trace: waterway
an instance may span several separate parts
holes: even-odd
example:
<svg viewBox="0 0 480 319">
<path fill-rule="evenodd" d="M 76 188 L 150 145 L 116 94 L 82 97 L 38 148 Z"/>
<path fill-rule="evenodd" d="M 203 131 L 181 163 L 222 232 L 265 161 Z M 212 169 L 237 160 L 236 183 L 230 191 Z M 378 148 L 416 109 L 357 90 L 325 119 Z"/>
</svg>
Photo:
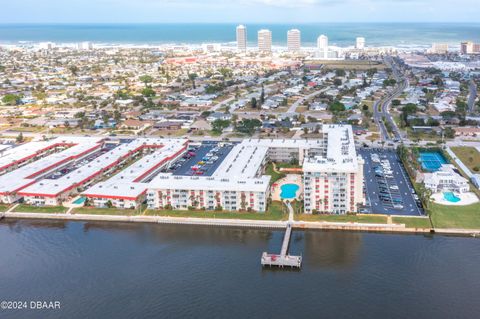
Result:
<svg viewBox="0 0 480 319">
<path fill-rule="evenodd" d="M 279 252 L 284 232 L 267 230 L 164 225 L 16 220 L 3 220 L 0 224 L 0 299 L 22 301 L 41 300 L 61 302 L 60 310 L 0 310 L 0 318 L 370 318 L 476 318 L 480 312 L 478 293 L 480 289 L 480 240 L 472 238 L 323 231 L 293 231 L 290 254 L 303 254 L 303 262 L 301 271 L 261 269 L 260 256 L 263 251 Z"/>
</svg>

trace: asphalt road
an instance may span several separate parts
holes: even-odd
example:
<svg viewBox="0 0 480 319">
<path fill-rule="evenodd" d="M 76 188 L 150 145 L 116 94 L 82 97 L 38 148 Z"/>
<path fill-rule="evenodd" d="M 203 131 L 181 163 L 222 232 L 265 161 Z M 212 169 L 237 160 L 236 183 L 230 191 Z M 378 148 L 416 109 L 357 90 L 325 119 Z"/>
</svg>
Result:
<svg viewBox="0 0 480 319">
<path fill-rule="evenodd" d="M 469 91 L 468 104 L 469 112 L 472 113 L 475 111 L 475 102 L 477 95 L 477 87 L 474 81 L 472 80 L 470 80 Z"/>
</svg>

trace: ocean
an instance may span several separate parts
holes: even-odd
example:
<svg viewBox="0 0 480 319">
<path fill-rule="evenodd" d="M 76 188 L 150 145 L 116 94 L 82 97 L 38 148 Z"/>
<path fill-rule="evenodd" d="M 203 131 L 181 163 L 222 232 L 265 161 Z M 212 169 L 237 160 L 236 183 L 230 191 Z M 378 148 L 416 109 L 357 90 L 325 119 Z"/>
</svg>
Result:
<svg viewBox="0 0 480 319">
<path fill-rule="evenodd" d="M 438 236 L 406 235 L 332 231 L 292 231 L 290 253 L 303 255 L 302 270 L 261 269 L 260 260 L 262 252 L 279 252 L 284 232 L 258 229 L 138 224 L 20 220 L 5 219 L 0 222 L 0 238 L 2 257 L 0 261 L 0 301 L 59 301 L 61 308 L 56 310 L 16 310 L 0 309 L 0 318 L 119 318 L 344 318 L 389 319 L 404 318 L 478 318 L 480 311 L 478 296 L 480 289 L 480 258 L 479 239 Z"/>
<path fill-rule="evenodd" d="M 71 43 L 83 41 L 89 41 L 99 44 L 130 44 L 134 45 L 145 44 L 153 45 L 168 44 L 233 43 L 235 39 L 235 30 L 236 24 L 183 24 L 0 24 L 0 43 L 7 44 L 15 44 L 21 42 L 35 42 L 50 41 L 58 43 Z M 347 46 L 353 45 L 357 36 L 365 36 L 368 46 L 390 46 L 407 48 L 412 47 L 429 47 L 434 42 L 445 42 L 458 47 L 461 41 L 469 40 L 480 42 L 480 23 L 475 24 L 449 23 L 319 23 L 315 24 L 247 24 L 248 42 L 250 46 L 256 46 L 256 34 L 259 29 L 266 28 L 271 30 L 273 35 L 273 44 L 277 46 L 286 46 L 286 31 L 292 28 L 298 28 L 302 33 L 302 46 L 315 46 L 317 37 L 322 33 L 329 37 L 330 45 Z"/>
</svg>

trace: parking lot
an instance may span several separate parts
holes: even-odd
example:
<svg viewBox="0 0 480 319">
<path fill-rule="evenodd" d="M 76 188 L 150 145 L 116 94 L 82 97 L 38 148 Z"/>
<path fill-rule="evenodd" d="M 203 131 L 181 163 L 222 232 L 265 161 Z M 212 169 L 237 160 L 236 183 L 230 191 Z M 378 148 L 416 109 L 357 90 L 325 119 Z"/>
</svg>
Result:
<svg viewBox="0 0 480 319">
<path fill-rule="evenodd" d="M 114 144 L 105 144 L 101 149 L 93 153 L 86 156 L 79 160 L 76 160 L 44 176 L 43 178 L 48 179 L 55 180 L 91 162 L 97 158 L 108 152 L 113 149 L 118 145 Z"/>
<path fill-rule="evenodd" d="M 205 176 L 211 176 L 222 162 L 234 146 L 232 143 L 203 142 L 200 146 L 192 147 L 189 150 L 180 160 L 173 164 L 171 168 L 173 175 L 190 176 L 198 175 Z"/>
<path fill-rule="evenodd" d="M 375 149 L 362 149 L 358 152 L 364 158 L 365 162 L 364 170 L 365 180 L 364 188 L 367 201 L 366 211 L 375 214 L 402 215 L 418 216 L 423 214 L 423 210 L 417 196 L 414 192 L 413 187 L 401 162 L 395 150 Z"/>
</svg>

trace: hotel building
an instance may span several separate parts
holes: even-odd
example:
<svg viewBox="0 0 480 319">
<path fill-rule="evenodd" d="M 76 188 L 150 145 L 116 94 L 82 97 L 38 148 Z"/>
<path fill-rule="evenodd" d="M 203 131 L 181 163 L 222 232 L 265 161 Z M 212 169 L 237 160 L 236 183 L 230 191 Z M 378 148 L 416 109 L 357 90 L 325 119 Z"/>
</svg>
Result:
<svg viewBox="0 0 480 319">
<path fill-rule="evenodd" d="M 292 29 L 287 32 L 287 47 L 288 51 L 292 52 L 296 52 L 300 51 L 301 47 L 301 32 L 297 29 Z"/>
<path fill-rule="evenodd" d="M 245 26 L 243 25 L 238 25 L 236 28 L 236 33 L 237 49 L 242 52 L 245 52 L 247 48 L 247 31 Z"/>
<path fill-rule="evenodd" d="M 271 30 L 263 29 L 258 31 L 258 47 L 259 51 L 267 53 L 270 53 L 272 48 L 272 34 Z"/>
</svg>

